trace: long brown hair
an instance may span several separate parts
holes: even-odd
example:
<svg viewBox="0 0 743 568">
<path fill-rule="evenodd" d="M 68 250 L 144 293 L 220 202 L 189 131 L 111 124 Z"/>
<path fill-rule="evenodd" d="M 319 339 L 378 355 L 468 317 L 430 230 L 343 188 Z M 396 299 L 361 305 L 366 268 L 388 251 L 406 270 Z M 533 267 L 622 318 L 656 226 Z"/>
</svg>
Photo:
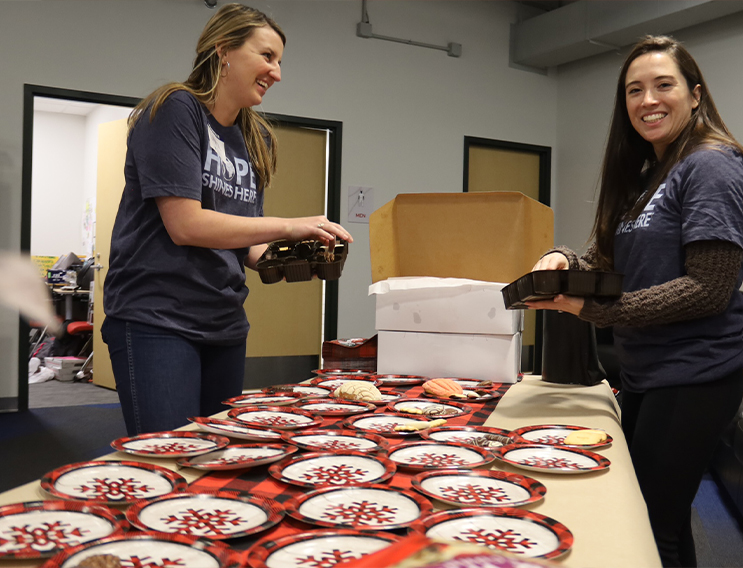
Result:
<svg viewBox="0 0 743 568">
<path fill-rule="evenodd" d="M 597 245 L 597 258 L 599 267 L 606 270 L 612 269 L 614 257 L 613 250 L 615 231 L 622 220 L 636 218 L 652 197 L 653 191 L 648 191 L 643 195 L 646 188 L 655 188 L 666 178 L 672 167 L 702 146 L 727 147 L 743 153 L 743 149 L 727 129 L 718 112 L 700 69 L 691 55 L 678 41 L 666 36 L 647 36 L 634 46 L 621 68 L 618 80 L 613 113 L 601 172 L 600 191 L 592 235 Z M 690 119 L 679 135 L 666 149 L 661 160 L 657 160 L 652 144 L 641 137 L 631 124 L 626 105 L 625 83 L 629 67 L 634 60 L 650 52 L 660 52 L 668 54 L 676 63 L 691 92 L 699 84 L 701 96 L 697 108 L 692 110 Z"/>
<path fill-rule="evenodd" d="M 184 90 L 190 93 L 205 106 L 210 106 L 215 102 L 217 86 L 222 72 L 222 60 L 217 51 L 218 45 L 226 50 L 238 49 L 248 39 L 257 28 L 269 26 L 279 35 L 284 45 L 286 44 L 285 34 L 273 20 L 258 10 L 236 3 L 230 3 L 222 6 L 207 23 L 197 43 L 196 56 L 191 73 L 184 83 L 169 83 L 157 89 L 137 105 L 128 119 L 128 126 L 130 131 L 146 110 L 150 108 L 150 121 L 154 118 L 156 113 L 167 98 L 175 91 Z M 259 188 L 268 187 L 276 167 L 276 158 L 277 140 L 269 123 L 252 108 L 243 108 L 238 112 L 237 123 L 241 128 L 252 164 L 260 181 Z"/>
</svg>

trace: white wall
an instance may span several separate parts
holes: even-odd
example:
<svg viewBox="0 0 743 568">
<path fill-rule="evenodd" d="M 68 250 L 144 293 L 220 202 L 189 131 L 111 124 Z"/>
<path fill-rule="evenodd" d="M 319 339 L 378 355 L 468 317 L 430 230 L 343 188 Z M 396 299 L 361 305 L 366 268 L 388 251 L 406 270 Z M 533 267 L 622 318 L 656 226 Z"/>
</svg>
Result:
<svg viewBox="0 0 743 568">
<path fill-rule="evenodd" d="M 557 187 L 553 196 L 556 242 L 583 251 L 591 230 L 595 211 L 594 202 L 598 195 L 596 191 L 619 71 L 629 48 L 617 53 L 610 53 L 560 67 L 558 75 L 558 109 L 556 154 L 557 170 Z M 721 19 L 671 34 L 683 43 L 699 64 L 714 100 L 723 119 L 738 141 L 743 141 L 743 107 L 741 103 L 743 68 L 743 13 Z"/>
<path fill-rule="evenodd" d="M 515 20 L 517 7 L 510 2 L 456 1 L 371 1 L 367 5 L 375 33 L 442 45 L 452 41 L 463 44 L 462 58 L 450 58 L 444 52 L 354 36 L 356 24 L 360 19 L 360 0 L 263 0 L 249 3 L 273 16 L 289 36 L 283 64 L 283 80 L 266 95 L 263 111 L 343 122 L 343 153 L 342 188 L 354 185 L 374 187 L 377 207 L 402 192 L 461 192 L 463 137 L 467 135 L 548 146 L 556 145 L 557 79 L 508 68 L 509 25 Z M 0 1 L 0 52 L 24 54 L 4 59 L 0 96 L 0 248 L 18 248 L 20 231 L 23 83 L 138 97 L 142 97 L 164 82 L 184 79 L 190 70 L 196 38 L 212 13 L 201 0 L 45 0 L 28 2 Z M 340 285 L 339 336 L 368 336 L 374 333 L 373 303 L 366 293 L 370 280 L 368 225 L 347 224 L 355 239 Z M 0 312 L 0 357 L 7 363 L 0 367 L 0 397 L 17 394 L 15 315 Z M 458 227 L 446 228 L 456 240 Z M 340 211 L 348 210 L 344 195 Z"/>
<path fill-rule="evenodd" d="M 34 115 L 33 149 L 35 158 L 32 169 L 32 222 L 31 255 L 58 256 L 72 252 L 83 254 L 82 222 L 83 212 L 81 205 L 84 201 L 84 173 L 85 131 L 86 117 L 77 115 L 42 112 L 36 111 Z"/>
</svg>

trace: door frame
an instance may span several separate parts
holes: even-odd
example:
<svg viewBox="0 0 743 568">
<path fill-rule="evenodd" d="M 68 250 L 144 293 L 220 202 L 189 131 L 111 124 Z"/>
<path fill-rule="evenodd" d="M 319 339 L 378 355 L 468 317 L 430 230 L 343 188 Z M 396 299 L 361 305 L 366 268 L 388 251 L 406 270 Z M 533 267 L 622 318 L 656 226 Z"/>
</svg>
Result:
<svg viewBox="0 0 743 568">
<path fill-rule="evenodd" d="M 521 152 L 526 153 L 537 154 L 539 159 L 539 170 L 538 187 L 539 202 L 550 207 L 551 193 L 551 147 L 535 145 L 499 140 L 465 136 L 464 141 L 463 176 L 463 192 L 469 192 L 469 152 L 471 147 L 482 147 Z M 541 310 L 536 312 L 535 329 L 535 341 L 533 357 L 533 374 L 541 374 L 542 368 L 543 322 L 543 314 Z"/>
<path fill-rule="evenodd" d="M 20 247 L 22 253 L 30 254 L 31 231 L 32 169 L 33 143 L 34 97 L 53 98 L 133 108 L 140 102 L 140 98 L 30 84 L 23 84 L 23 124 Z M 342 138 L 342 122 L 330 120 L 310 118 L 279 114 L 265 113 L 264 115 L 270 122 L 280 125 L 320 129 L 328 131 L 329 139 L 327 193 L 326 209 L 328 220 L 340 223 Z M 30 327 L 24 319 L 19 317 L 18 348 L 18 396 L 17 412 L 27 411 L 29 402 L 28 373 L 29 348 L 28 341 Z M 325 300 L 324 336 L 326 340 L 336 339 L 338 320 L 338 281 L 326 281 Z"/>
</svg>

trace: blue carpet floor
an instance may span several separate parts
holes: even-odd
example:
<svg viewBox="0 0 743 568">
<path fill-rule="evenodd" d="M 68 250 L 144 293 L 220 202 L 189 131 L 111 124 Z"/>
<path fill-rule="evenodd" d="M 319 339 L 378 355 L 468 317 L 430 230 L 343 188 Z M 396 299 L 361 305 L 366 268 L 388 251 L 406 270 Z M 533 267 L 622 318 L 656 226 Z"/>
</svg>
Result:
<svg viewBox="0 0 743 568">
<path fill-rule="evenodd" d="M 110 446 L 111 441 L 127 435 L 119 403 L 97 405 L 43 408 L 35 408 L 23 413 L 10 413 L 0 414 L 0 455 L 5 466 L 0 469 L 0 492 L 37 479 L 49 471 L 66 464 L 90 460 L 113 451 Z"/>
</svg>

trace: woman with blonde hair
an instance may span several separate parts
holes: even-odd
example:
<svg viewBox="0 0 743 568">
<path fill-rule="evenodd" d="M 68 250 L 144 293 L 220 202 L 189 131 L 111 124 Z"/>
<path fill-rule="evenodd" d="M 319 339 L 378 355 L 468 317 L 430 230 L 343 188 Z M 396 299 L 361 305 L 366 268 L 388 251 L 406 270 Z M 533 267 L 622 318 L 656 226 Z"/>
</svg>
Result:
<svg viewBox="0 0 743 568">
<path fill-rule="evenodd" d="M 113 231 L 109 271 L 105 283 L 103 336 L 108 346 L 127 428 L 129 435 L 171 429 L 187 424 L 187 417 L 209 415 L 224 409 L 220 402 L 242 392 L 246 340 L 249 326 L 242 306 L 247 295 L 244 266 L 253 269 L 270 241 L 312 239 L 332 244 L 337 237 L 351 242 L 350 233 L 323 216 L 287 219 L 263 216 L 263 196 L 276 167 L 276 140 L 268 123 L 253 110 L 282 75 L 280 66 L 286 38 L 277 24 L 260 11 L 235 3 L 222 6 L 207 23 L 197 43 L 197 53 L 191 74 L 184 83 L 172 83 L 159 88 L 137 106 L 130 117 L 124 191 Z"/>
<path fill-rule="evenodd" d="M 647 37 L 634 46 L 621 69 L 603 167 L 593 232 L 594 242 L 582 258 L 563 246 L 543 256 L 534 269 L 614 270 L 625 274 L 621 297 L 611 301 L 563 296 L 528 304 L 532 308 L 566 311 L 601 327 L 612 326 L 622 382 L 622 424 L 663 566 L 697 566 L 691 527 L 691 505 L 720 435 L 732 419 L 743 397 L 743 295 L 738 291 L 743 281 L 743 150 L 723 124 L 697 63 L 680 43 L 668 37 Z"/>
</svg>

